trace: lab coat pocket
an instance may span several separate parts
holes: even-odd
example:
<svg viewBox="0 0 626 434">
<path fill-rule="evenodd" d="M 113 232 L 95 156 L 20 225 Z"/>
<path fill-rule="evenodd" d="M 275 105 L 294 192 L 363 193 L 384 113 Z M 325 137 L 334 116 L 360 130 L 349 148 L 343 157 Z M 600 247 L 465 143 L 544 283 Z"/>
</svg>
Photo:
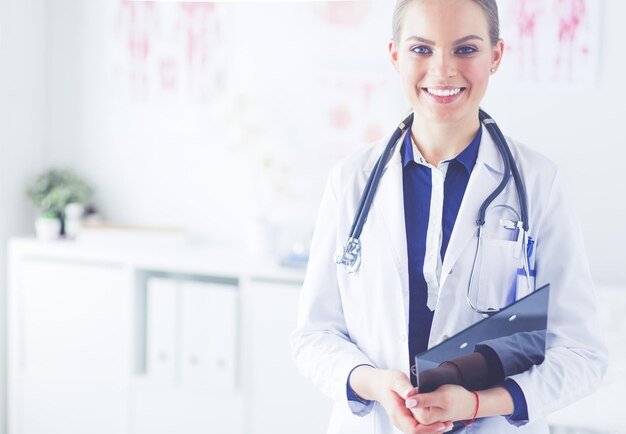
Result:
<svg viewBox="0 0 626 434">
<path fill-rule="evenodd" d="M 478 309 L 486 311 L 492 309 L 499 309 L 506 306 L 515 301 L 517 282 L 517 271 L 522 265 L 522 257 L 519 253 L 520 244 L 514 241 L 491 239 L 483 239 L 482 244 L 477 256 L 470 291 L 470 298 L 472 302 Z"/>
</svg>

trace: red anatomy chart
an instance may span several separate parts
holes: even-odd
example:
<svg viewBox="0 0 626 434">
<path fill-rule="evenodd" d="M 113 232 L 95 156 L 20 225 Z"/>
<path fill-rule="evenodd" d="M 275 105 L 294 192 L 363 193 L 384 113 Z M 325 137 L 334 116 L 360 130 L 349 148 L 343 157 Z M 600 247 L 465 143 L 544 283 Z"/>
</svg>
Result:
<svg viewBox="0 0 626 434">
<path fill-rule="evenodd" d="M 514 47 L 518 62 L 523 74 L 531 74 L 536 73 L 537 67 L 537 50 L 539 45 L 537 39 L 537 24 L 542 15 L 546 13 L 546 4 L 545 0 L 521 0 L 517 2 L 515 13 L 517 37 L 517 46 Z"/>
<path fill-rule="evenodd" d="M 146 101 L 167 93 L 174 93 L 204 102 L 219 85 L 222 78 L 222 63 L 218 61 L 221 54 L 219 48 L 221 35 L 219 18 L 214 3 L 157 3 L 120 0 L 116 21 L 117 49 L 122 52 L 119 57 L 121 65 L 116 65 L 116 70 L 123 72 L 118 75 L 123 85 L 127 87 L 132 99 Z"/>
<path fill-rule="evenodd" d="M 559 0 L 557 12 L 558 14 L 558 30 L 559 50 L 557 54 L 556 63 L 555 67 L 558 74 L 566 74 L 567 78 L 571 79 L 573 75 L 577 56 L 585 58 L 589 55 L 589 47 L 584 44 L 581 40 L 581 33 L 585 30 L 580 27 L 587 17 L 586 0 Z"/>
<path fill-rule="evenodd" d="M 124 45 L 120 48 L 126 52 L 125 78 L 133 92 L 138 96 L 145 95 L 150 84 L 149 62 L 152 54 L 153 34 L 159 29 L 153 4 L 148 2 L 135 2 L 123 0 L 120 5 L 118 16 L 118 30 L 122 36 L 120 43 Z"/>
<path fill-rule="evenodd" d="M 598 73 L 602 2 L 597 0 L 508 0 L 501 3 L 502 34 L 505 41 L 507 55 L 504 60 L 503 69 L 513 85 L 517 83 L 534 85 L 538 84 L 569 87 L 582 86 L 594 86 Z"/>
<path fill-rule="evenodd" d="M 322 2 L 314 4 L 316 11 L 320 18 L 328 24 L 335 26 L 348 27 L 356 28 L 366 19 L 371 7 L 370 2 L 361 1 L 355 2 Z"/>
</svg>

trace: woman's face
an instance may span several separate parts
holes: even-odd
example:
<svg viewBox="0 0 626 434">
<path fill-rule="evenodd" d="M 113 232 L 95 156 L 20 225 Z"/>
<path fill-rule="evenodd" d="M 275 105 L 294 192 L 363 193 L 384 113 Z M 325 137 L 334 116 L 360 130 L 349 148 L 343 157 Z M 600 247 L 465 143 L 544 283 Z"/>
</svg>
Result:
<svg viewBox="0 0 626 434">
<path fill-rule="evenodd" d="M 417 116 L 432 122 L 452 123 L 470 119 L 476 119 L 480 102 L 485 94 L 492 68 L 497 69 L 502 56 L 503 42 L 499 40 L 495 47 L 490 43 L 487 19 L 481 7 L 471 0 L 416 0 L 407 5 L 401 26 L 401 32 L 397 42 L 392 41 L 389 46 L 392 62 L 400 75 L 403 91 Z"/>
</svg>

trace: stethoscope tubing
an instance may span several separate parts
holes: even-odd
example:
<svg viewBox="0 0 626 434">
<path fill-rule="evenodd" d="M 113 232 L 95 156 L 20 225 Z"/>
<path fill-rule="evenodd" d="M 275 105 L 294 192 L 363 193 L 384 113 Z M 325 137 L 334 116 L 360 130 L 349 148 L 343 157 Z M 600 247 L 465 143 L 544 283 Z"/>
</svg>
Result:
<svg viewBox="0 0 626 434">
<path fill-rule="evenodd" d="M 349 238 L 357 240 L 359 239 L 370 208 L 374 198 L 380 180 L 384 172 L 386 166 L 401 136 L 412 124 L 414 116 L 412 112 L 396 129 L 390 139 L 384 151 L 379 158 L 367 182 L 357 208 L 357 212 L 350 231 Z"/>
<path fill-rule="evenodd" d="M 479 109 L 479 119 L 491 135 L 496 137 L 495 143 L 501 155 L 504 166 L 504 175 L 498 187 L 488 196 L 480 207 L 477 222 L 477 226 L 483 226 L 485 222 L 486 209 L 505 188 L 511 175 L 514 179 L 520 204 L 521 214 L 524 230 L 528 232 L 528 217 L 525 187 L 518 169 L 516 165 L 511 163 L 514 159 L 504 136 L 495 122 L 484 110 Z M 383 152 L 377 161 L 371 174 L 367 181 L 358 205 L 356 215 L 350 230 L 349 238 L 355 240 L 359 239 L 380 180 L 387 164 L 402 134 L 412 125 L 414 116 L 412 112 L 395 130 Z"/>
<path fill-rule="evenodd" d="M 521 219 L 524 231 L 528 233 L 529 223 L 527 201 L 527 197 L 525 189 L 525 184 L 522 180 L 519 170 L 516 164 L 512 164 L 515 160 L 504 136 L 502 132 L 495 122 L 493 121 L 486 124 L 483 122 L 487 129 L 494 132 L 499 140 L 494 141 L 500 146 L 501 152 L 506 155 L 508 162 L 509 169 L 512 174 L 516 188 L 518 197 L 520 203 Z M 492 118 L 487 113 L 482 110 L 479 111 L 479 117 L 481 113 L 491 120 Z M 505 169 L 505 174 L 509 174 L 509 171 Z"/>
<path fill-rule="evenodd" d="M 500 193 L 503 191 L 507 184 L 509 179 L 509 174 L 511 171 L 511 161 L 507 152 L 503 149 L 509 146 L 503 146 L 502 140 L 503 136 L 498 134 L 499 130 L 498 126 L 488 114 L 482 110 L 479 110 L 479 119 L 491 135 L 496 137 L 499 140 L 494 140 L 499 152 L 501 155 L 504 166 L 504 174 L 498 186 L 484 201 L 479 209 L 478 217 L 476 222 L 478 227 L 480 228 L 484 225 L 485 221 L 486 210 Z"/>
</svg>

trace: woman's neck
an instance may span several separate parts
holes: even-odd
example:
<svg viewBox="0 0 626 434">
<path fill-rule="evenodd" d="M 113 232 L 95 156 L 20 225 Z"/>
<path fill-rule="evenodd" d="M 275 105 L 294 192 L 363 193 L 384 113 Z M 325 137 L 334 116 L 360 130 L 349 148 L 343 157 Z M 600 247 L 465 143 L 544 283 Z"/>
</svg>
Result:
<svg viewBox="0 0 626 434">
<path fill-rule="evenodd" d="M 426 160 L 430 164 L 436 167 L 442 161 L 451 159 L 457 155 L 470 144 L 477 133 L 480 126 L 478 116 L 452 123 L 434 123 L 418 117 L 416 113 L 411 131 L 412 139 L 417 146 L 421 154 Z"/>
</svg>

